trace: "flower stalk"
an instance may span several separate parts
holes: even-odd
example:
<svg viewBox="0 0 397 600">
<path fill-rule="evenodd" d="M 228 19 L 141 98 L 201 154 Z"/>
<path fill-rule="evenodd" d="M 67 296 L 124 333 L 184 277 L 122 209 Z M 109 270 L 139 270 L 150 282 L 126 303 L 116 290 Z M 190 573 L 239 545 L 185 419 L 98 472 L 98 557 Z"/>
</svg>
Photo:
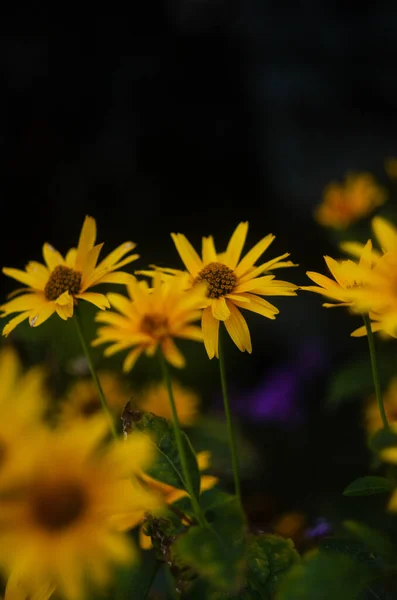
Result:
<svg viewBox="0 0 397 600">
<path fill-rule="evenodd" d="M 373 379 L 374 383 L 375 392 L 378 405 L 384 428 L 386 429 L 389 428 L 389 425 L 383 401 L 380 386 L 379 373 L 376 356 L 373 332 L 372 331 L 370 320 L 367 314 L 363 314 L 363 318 L 367 334 L 370 355 Z"/>
</svg>

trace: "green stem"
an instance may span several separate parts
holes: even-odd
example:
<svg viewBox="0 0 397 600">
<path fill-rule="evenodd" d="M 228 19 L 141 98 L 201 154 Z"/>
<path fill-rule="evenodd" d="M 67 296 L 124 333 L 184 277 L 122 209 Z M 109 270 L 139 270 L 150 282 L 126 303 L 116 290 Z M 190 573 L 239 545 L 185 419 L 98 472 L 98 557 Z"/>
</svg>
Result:
<svg viewBox="0 0 397 600">
<path fill-rule="evenodd" d="M 174 432 L 179 455 L 181 462 L 185 486 L 190 496 L 193 509 L 196 518 L 201 527 L 206 527 L 207 523 L 194 491 L 191 478 L 182 437 L 182 433 L 176 408 L 170 375 L 164 356 L 160 348 L 158 352 L 159 355 L 163 378 L 166 385 L 170 402 L 172 412 Z"/>
<path fill-rule="evenodd" d="M 377 401 L 383 424 L 384 428 L 389 428 L 389 425 L 381 393 L 379 374 L 376 357 L 374 338 L 371 326 L 371 323 L 368 315 L 363 315 L 363 318 L 366 329 L 370 354 L 372 370 L 373 379 Z"/>
<path fill-rule="evenodd" d="M 97 389 L 98 394 L 104 411 L 107 417 L 112 435 L 116 439 L 118 438 L 113 418 L 108 406 L 97 374 L 91 357 L 87 343 L 84 336 L 81 319 L 77 308 L 74 313 L 74 317 L 73 319 L 76 325 L 78 336 L 88 363 L 91 374 Z"/>
<path fill-rule="evenodd" d="M 232 462 L 234 480 L 235 492 L 237 499 L 242 507 L 241 498 L 241 494 L 239 474 L 239 467 L 236 442 L 232 419 L 228 394 L 225 364 L 222 337 L 222 332 L 219 330 L 219 346 L 218 350 L 219 354 L 219 362 L 220 374 L 224 407 L 226 417 L 228 433 Z"/>
</svg>

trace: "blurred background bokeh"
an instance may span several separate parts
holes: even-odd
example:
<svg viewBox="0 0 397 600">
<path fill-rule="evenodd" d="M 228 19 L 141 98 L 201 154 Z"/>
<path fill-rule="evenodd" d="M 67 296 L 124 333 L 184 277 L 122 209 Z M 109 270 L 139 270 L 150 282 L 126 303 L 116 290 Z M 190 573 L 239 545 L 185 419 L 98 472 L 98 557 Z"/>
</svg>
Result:
<svg viewBox="0 0 397 600">
<path fill-rule="evenodd" d="M 396 112 L 397 7 L 382 1 L 361 12 L 343 3 L 264 3 L 257 0 L 240 1 L 170 0 L 165 2 L 131 3 L 127 10 L 107 5 L 85 13 L 56 9 L 52 15 L 36 5 L 21 11 L 9 7 L 0 38 L 2 77 L 1 147 L 2 151 L 0 265 L 22 268 L 28 260 L 41 260 L 41 245 L 47 240 L 63 253 L 76 242 L 84 218 L 88 213 L 97 219 L 98 237 L 108 251 L 125 240 L 133 240 L 142 258 L 132 266 L 141 269 L 152 263 L 180 268 L 181 264 L 169 234 L 181 231 L 198 249 L 203 235 L 214 235 L 218 249 L 223 249 L 238 222 L 250 221 L 247 249 L 268 233 L 277 235 L 267 257 L 289 252 L 299 267 L 284 271 L 280 278 L 307 286 L 306 270 L 325 272 L 323 255 L 339 256 L 338 235 L 316 223 L 313 214 L 329 181 L 342 181 L 348 171 L 370 172 L 389 194 L 384 214 L 394 217 L 397 186 L 385 169 L 385 159 L 397 155 Z M 244 502 L 253 524 L 267 530 L 286 512 L 298 512 L 312 528 L 357 510 L 357 505 L 340 494 L 352 479 L 369 471 L 362 403 L 372 392 L 366 338 L 352 339 L 348 334 L 361 323 L 342 310 L 329 311 L 321 307 L 321 298 L 302 291 L 296 298 L 274 298 L 281 311 L 274 323 L 250 313 L 247 318 L 253 341 L 253 355 L 242 354 L 230 343 L 226 350 L 230 393 L 241 436 Z M 202 346 L 185 344 L 188 367 L 176 376 L 199 393 L 203 421 L 190 432 L 197 449 L 213 448 L 213 466 L 229 487 L 232 481 L 219 423 L 223 418 L 217 361 L 208 362 Z M 54 318 L 35 331 L 22 326 L 9 337 L 27 363 L 46 362 L 56 388 L 64 385 L 63 373 L 76 376 L 80 351 L 71 326 Z M 136 386 L 161 376 L 156 366 L 143 358 L 127 379 Z M 383 382 L 385 386 L 395 369 L 393 342 L 383 343 L 387 356 Z M 122 359 L 118 354 L 105 364 L 101 351 L 95 351 L 96 364 L 121 372 Z M 3 275 L 0 286 L 2 299 L 16 286 Z M 370 235 L 369 219 L 363 220 L 358 234 L 364 239 Z"/>
</svg>

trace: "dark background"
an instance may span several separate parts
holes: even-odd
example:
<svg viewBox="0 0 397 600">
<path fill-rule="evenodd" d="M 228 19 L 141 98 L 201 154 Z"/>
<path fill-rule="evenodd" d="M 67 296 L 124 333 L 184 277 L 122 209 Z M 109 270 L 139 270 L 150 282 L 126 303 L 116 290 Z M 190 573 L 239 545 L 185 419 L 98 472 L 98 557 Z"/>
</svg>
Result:
<svg viewBox="0 0 397 600">
<path fill-rule="evenodd" d="M 0 265 L 22 268 L 28 260 L 41 260 L 41 246 L 46 240 L 63 252 L 76 243 L 85 214 L 96 217 L 99 241 L 105 241 L 105 251 L 128 239 L 137 242 L 141 260 L 133 265 L 141 269 L 152 262 L 177 267 L 180 263 L 169 232 L 183 232 L 197 248 L 203 235 L 213 234 L 219 249 L 223 249 L 238 222 L 250 221 L 247 249 L 269 232 L 277 234 L 268 258 L 288 251 L 299 267 L 281 272 L 278 277 L 306 285 L 305 270 L 325 271 L 322 254 L 338 254 L 331 236 L 314 222 L 312 212 L 329 180 L 342 179 L 347 170 L 370 171 L 385 185 L 384 159 L 396 154 L 397 65 L 397 8 L 383 1 L 359 12 L 343 3 L 266 3 L 258 1 L 170 0 L 166 2 L 129 3 L 128 13 L 115 5 L 86 14 L 68 11 L 50 14 L 37 6 L 3 18 L 0 46 L 3 109 L 0 114 L 2 228 L 0 239 Z M 228 352 L 230 384 L 240 424 L 264 458 L 261 468 L 245 482 L 247 504 L 257 507 L 261 524 L 284 509 L 300 508 L 315 517 L 332 502 L 351 479 L 367 471 L 367 459 L 357 402 L 329 415 L 323 404 L 331 374 L 366 350 L 366 340 L 351 340 L 348 333 L 360 324 L 345 312 L 323 310 L 320 299 L 302 291 L 297 298 L 274 299 L 281 313 L 274 323 L 248 315 L 254 346 L 252 357 L 231 348 Z M 256 413 L 249 398 L 264 384 L 276 407 Z M 2 297 L 14 288 L 14 282 L 2 277 Z M 216 377 L 212 397 L 206 381 L 207 399 L 217 396 Z M 278 392 L 287 409 L 277 409 Z"/>
</svg>

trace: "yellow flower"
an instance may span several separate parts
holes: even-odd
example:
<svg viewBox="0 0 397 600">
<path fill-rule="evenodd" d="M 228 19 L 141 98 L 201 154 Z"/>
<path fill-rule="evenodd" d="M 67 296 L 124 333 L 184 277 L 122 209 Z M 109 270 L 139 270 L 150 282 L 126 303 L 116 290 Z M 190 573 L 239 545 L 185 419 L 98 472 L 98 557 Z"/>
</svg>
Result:
<svg viewBox="0 0 397 600">
<path fill-rule="evenodd" d="M 14 570 L 10 575 L 7 581 L 6 586 L 4 600 L 48 600 L 54 593 L 56 588 L 52 583 L 48 582 L 32 581 L 26 582 L 21 574 L 18 570 Z"/>
<path fill-rule="evenodd" d="M 326 263 L 330 272 L 334 279 L 332 279 L 319 273 L 309 271 L 305 274 L 318 286 L 301 286 L 300 289 L 317 293 L 326 297 L 334 301 L 333 303 L 324 303 L 323 306 L 328 308 L 338 306 L 342 306 L 349 307 L 352 312 L 361 313 L 367 313 L 371 307 L 370 301 L 365 294 L 365 290 L 376 278 L 372 266 L 373 262 L 372 257 L 372 243 L 370 239 L 363 248 L 358 264 L 351 260 L 336 260 L 328 256 L 324 257 Z"/>
<path fill-rule="evenodd" d="M 251 338 L 247 323 L 239 308 L 254 312 L 273 320 L 280 310 L 260 296 L 291 296 L 296 295 L 297 286 L 291 283 L 275 279 L 275 275 L 269 273 L 274 269 L 295 266 L 291 261 L 282 261 L 290 255 L 286 253 L 257 266 L 254 264 L 276 238 L 273 234 L 269 234 L 260 241 L 240 260 L 241 255 L 248 231 L 248 222 L 241 222 L 236 228 L 224 253 L 217 253 L 212 236 L 202 238 L 202 259 L 196 252 L 185 236 L 179 233 L 171 234 L 177 250 L 190 276 L 189 285 L 193 286 L 201 281 L 206 281 L 208 288 L 208 293 L 202 316 L 202 326 L 205 348 L 210 359 L 218 356 L 219 322 L 223 321 L 230 336 L 240 351 L 252 352 Z M 165 275 L 177 275 L 180 271 L 173 269 L 161 269 Z M 140 271 L 150 276 L 151 271 Z"/>
<path fill-rule="evenodd" d="M 111 304 L 121 315 L 113 311 L 97 314 L 96 320 L 107 325 L 98 329 L 98 338 L 93 341 L 94 346 L 104 343 L 114 342 L 105 351 L 105 355 L 109 356 L 121 350 L 133 348 L 127 355 L 123 364 L 124 371 L 129 372 L 140 355 L 144 352 L 149 356 L 153 356 L 158 347 L 162 351 L 167 361 L 176 367 L 184 367 L 185 359 L 174 343 L 174 338 L 183 338 L 202 342 L 201 328 L 191 324 L 200 317 L 200 310 L 205 300 L 205 286 L 200 286 L 190 291 L 186 291 L 186 277 L 180 277 L 176 278 L 170 282 L 163 282 L 159 273 L 153 280 L 153 288 L 149 287 L 146 281 L 133 281 L 127 285 L 129 298 L 119 294 L 109 293 L 108 297 Z"/>
<path fill-rule="evenodd" d="M 6 344 L 0 351 L 0 412 L 1 416 L 0 425 L 0 488 L 9 482 L 10 478 L 21 477 L 30 464 L 30 446 L 34 443 L 35 437 L 43 426 L 43 416 L 48 404 L 48 394 L 45 384 L 46 372 L 41 366 L 32 367 L 23 373 L 21 362 L 15 349 Z"/>
<path fill-rule="evenodd" d="M 355 222 L 359 219 L 368 215 L 376 208 L 382 205 L 387 200 L 387 194 L 386 190 L 377 184 L 373 176 L 368 173 L 347 173 L 344 183 L 332 182 L 325 187 L 322 203 L 315 209 L 314 216 L 316 220 L 320 225 L 337 229 L 345 229 Z"/>
<path fill-rule="evenodd" d="M 157 480 L 142 472 L 140 477 L 149 490 L 158 495 L 161 499 L 163 505 L 169 505 L 184 497 L 188 496 L 187 492 Z M 136 513 L 126 514 L 117 520 L 118 525 L 121 530 L 127 530 L 135 527 L 140 524 L 140 544 L 142 548 L 147 549 L 151 548 L 151 539 L 144 532 L 145 525 L 144 521 L 145 515 L 143 511 L 141 514 Z M 208 490 L 214 487 L 219 481 L 217 477 L 210 475 L 202 474 L 201 478 L 200 493 Z M 206 471 L 210 465 L 210 452 L 206 451 L 197 453 L 197 460 L 200 472 Z"/>
<path fill-rule="evenodd" d="M 373 265 L 371 277 L 371 281 L 361 291 L 362 300 L 366 302 L 369 309 L 369 315 L 372 321 L 371 327 L 373 331 L 379 331 L 381 335 L 397 337 L 397 228 L 391 223 L 382 217 L 375 217 L 371 223 L 373 231 L 381 251 L 372 251 L 372 261 Z M 341 244 L 341 248 L 348 253 L 356 257 L 362 251 L 363 246 L 356 242 L 346 242 Z M 356 337 L 366 335 L 366 327 L 361 327 L 351 334 Z"/>
<path fill-rule="evenodd" d="M 87 587 L 103 588 L 110 583 L 114 565 L 132 563 L 137 555 L 131 539 L 115 527 L 113 520 L 116 516 L 136 510 L 154 510 L 159 504 L 159 496 L 138 482 L 136 475 L 146 468 L 152 458 L 151 444 L 146 436 L 134 433 L 125 441 L 119 440 L 103 445 L 107 429 L 107 421 L 98 417 L 88 428 L 83 423 L 73 429 L 46 431 L 31 449 L 34 458 L 29 474 L 21 484 L 9 489 L 6 497 L 1 500 L 0 513 L 1 562 L 8 574 L 16 570 L 27 586 L 46 583 L 54 585 L 63 597 L 69 600 L 79 600 L 86 597 Z"/>
<path fill-rule="evenodd" d="M 11 294 L 19 294 L 16 298 L 12 298 L 0 307 L 3 312 L 2 318 L 14 313 L 21 313 L 9 321 L 2 332 L 6 336 L 19 324 L 27 318 L 32 327 L 40 325 L 56 312 L 64 320 L 73 316 L 74 305 L 81 299 L 88 301 L 103 310 L 109 307 L 109 302 L 104 294 L 86 291 L 100 283 L 127 283 L 132 276 L 127 273 L 118 271 L 123 266 L 137 259 L 137 254 L 124 258 L 136 245 L 131 242 L 126 242 L 113 251 L 97 265 L 98 259 L 103 243 L 95 245 L 96 235 L 96 221 L 87 215 L 84 222 L 77 247 L 69 250 L 65 258 L 47 242 L 43 246 L 43 254 L 45 265 L 35 261 L 28 262 L 25 271 L 13 268 L 3 268 L 3 273 L 28 286 Z"/>
<path fill-rule="evenodd" d="M 167 388 L 163 382 L 152 383 L 134 394 L 134 403 L 137 408 L 144 412 L 149 412 L 172 421 L 173 418 Z M 194 390 L 187 387 L 175 380 L 172 380 L 172 387 L 176 408 L 179 420 L 182 426 L 192 426 L 198 417 L 200 400 L 199 396 Z"/>
<path fill-rule="evenodd" d="M 97 416 L 102 410 L 102 405 L 94 382 L 91 377 L 84 377 L 74 381 L 67 391 L 65 395 L 60 401 L 58 419 L 59 423 L 63 425 L 68 425 L 73 424 L 76 419 L 86 420 Z M 110 371 L 98 371 L 98 375 L 103 392 L 112 415 L 120 417 L 123 408 L 131 396 L 129 386 L 117 374 Z"/>
<path fill-rule="evenodd" d="M 371 395 L 367 401 L 364 408 L 364 423 L 367 433 L 371 436 L 379 430 L 383 428 L 383 424 L 375 394 Z M 391 380 L 383 395 L 384 408 L 389 422 L 397 425 L 397 375 L 391 379 Z"/>
</svg>

